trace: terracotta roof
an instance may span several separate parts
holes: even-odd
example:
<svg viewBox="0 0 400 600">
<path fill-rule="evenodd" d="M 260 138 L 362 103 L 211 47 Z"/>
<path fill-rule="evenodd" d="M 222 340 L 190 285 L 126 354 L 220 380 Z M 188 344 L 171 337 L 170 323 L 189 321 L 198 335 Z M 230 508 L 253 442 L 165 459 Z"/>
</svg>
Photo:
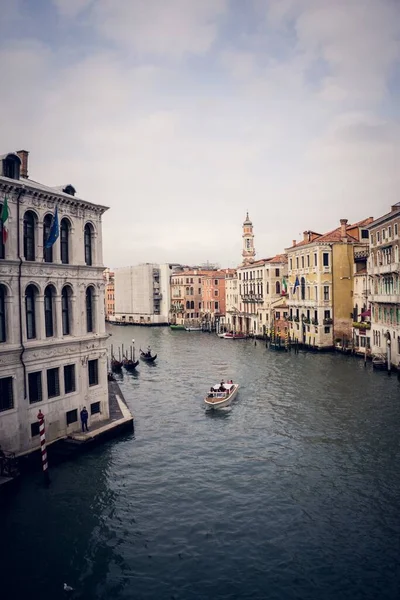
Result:
<svg viewBox="0 0 400 600">
<path fill-rule="evenodd" d="M 316 241 L 321 242 L 340 242 L 342 239 L 341 231 L 341 227 L 339 227 L 319 237 Z M 358 242 L 358 240 L 354 237 L 346 233 L 346 237 L 348 241 L 353 242 Z M 345 228 L 348 229 L 349 227 Z"/>
<path fill-rule="evenodd" d="M 361 227 L 365 225 L 369 225 L 372 221 L 373 223 L 373 217 L 369 217 L 353 224 L 347 225 L 346 229 L 351 229 L 355 227 Z"/>
<path fill-rule="evenodd" d="M 286 263 L 288 262 L 287 255 L 285 254 L 279 254 L 273 257 L 274 258 L 267 259 L 267 262 L 272 263 Z"/>
</svg>

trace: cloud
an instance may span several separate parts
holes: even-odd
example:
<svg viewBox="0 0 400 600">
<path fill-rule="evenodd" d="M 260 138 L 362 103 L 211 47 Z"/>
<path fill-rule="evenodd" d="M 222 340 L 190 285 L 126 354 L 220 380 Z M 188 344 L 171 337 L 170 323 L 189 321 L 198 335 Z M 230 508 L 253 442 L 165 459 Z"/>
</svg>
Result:
<svg viewBox="0 0 400 600">
<path fill-rule="evenodd" d="M 0 46 L 0 61 L 8 67 L 3 73 L 0 107 L 2 115 L 2 152 L 26 147 L 30 152 L 30 175 L 51 186 L 71 181 L 82 198 L 112 207 L 104 216 L 104 261 L 112 267 L 146 261 L 177 261 L 199 263 L 208 259 L 230 267 L 238 263 L 241 251 L 241 224 L 247 209 L 254 222 L 258 256 L 269 256 L 281 250 L 304 229 L 331 230 L 343 216 L 351 220 L 384 213 L 398 198 L 400 162 L 399 86 L 387 84 L 399 63 L 399 6 L 390 0 L 382 0 L 377 8 L 370 1 L 323 3 L 310 0 L 252 0 L 244 18 L 233 1 L 152 0 L 128 2 L 105 0 L 68 2 L 55 0 L 53 12 L 25 16 L 23 12 L 11 15 L 30 31 L 30 38 L 18 39 L 18 30 L 10 29 L 11 39 Z"/>
</svg>

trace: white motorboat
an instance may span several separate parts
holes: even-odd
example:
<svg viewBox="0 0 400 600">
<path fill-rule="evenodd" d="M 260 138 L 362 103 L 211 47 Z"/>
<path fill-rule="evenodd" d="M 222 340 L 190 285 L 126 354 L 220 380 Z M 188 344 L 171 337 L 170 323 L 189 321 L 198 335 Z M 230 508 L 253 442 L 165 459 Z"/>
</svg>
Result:
<svg viewBox="0 0 400 600">
<path fill-rule="evenodd" d="M 230 404 L 236 396 L 240 385 L 234 383 L 231 381 L 227 383 L 221 382 L 222 383 L 211 387 L 210 391 L 204 401 L 207 407 L 211 409 L 217 409 L 225 407 L 230 405 Z"/>
<path fill-rule="evenodd" d="M 185 330 L 190 332 L 197 331 L 202 331 L 202 328 L 201 327 L 189 326 L 190 327 L 185 327 Z"/>
</svg>

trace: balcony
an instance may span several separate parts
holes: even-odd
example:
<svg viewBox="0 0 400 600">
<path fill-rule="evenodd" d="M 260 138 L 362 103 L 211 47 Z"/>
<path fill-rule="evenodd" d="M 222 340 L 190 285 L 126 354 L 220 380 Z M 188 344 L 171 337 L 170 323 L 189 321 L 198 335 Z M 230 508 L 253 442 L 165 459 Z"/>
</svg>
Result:
<svg viewBox="0 0 400 600">
<path fill-rule="evenodd" d="M 354 258 L 355 262 L 361 262 L 359 261 L 365 262 L 369 255 L 369 249 L 367 248 L 360 250 L 354 252 Z"/>
<path fill-rule="evenodd" d="M 363 330 L 367 330 L 371 329 L 371 323 L 367 322 L 353 322 L 352 327 L 358 329 Z"/>
<path fill-rule="evenodd" d="M 373 265 L 372 264 L 371 273 L 369 274 L 376 275 L 382 275 L 390 273 L 399 273 L 400 271 L 400 263 L 398 262 L 391 262 L 387 264 Z"/>
<path fill-rule="evenodd" d="M 319 322 L 318 323 L 318 319 L 313 318 L 311 321 L 312 324 L 316 326 L 318 326 Z"/>
<path fill-rule="evenodd" d="M 154 290 L 153 293 L 153 299 L 156 300 L 161 300 L 162 298 L 162 294 L 158 291 Z"/>
<path fill-rule="evenodd" d="M 323 324 L 326 325 L 331 325 L 333 323 L 333 319 L 331 318 L 324 318 L 323 320 Z"/>
<path fill-rule="evenodd" d="M 241 298 L 244 303 L 262 303 L 263 301 L 263 296 L 258 294 L 243 294 L 242 293 Z"/>
<path fill-rule="evenodd" d="M 396 294 L 392 293 L 394 294 L 372 294 L 369 299 L 370 302 L 372 302 L 384 304 L 400 304 L 400 294 Z"/>
</svg>

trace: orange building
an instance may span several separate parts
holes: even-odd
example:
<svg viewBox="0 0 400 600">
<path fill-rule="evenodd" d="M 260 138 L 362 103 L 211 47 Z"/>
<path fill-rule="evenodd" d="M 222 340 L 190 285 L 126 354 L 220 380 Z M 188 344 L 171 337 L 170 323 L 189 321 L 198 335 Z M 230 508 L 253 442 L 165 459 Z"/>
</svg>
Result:
<svg viewBox="0 0 400 600">
<path fill-rule="evenodd" d="M 226 309 L 226 277 L 236 272 L 232 269 L 225 269 L 211 272 L 203 278 L 202 292 L 203 312 L 203 320 L 215 323 L 219 321 L 225 315 Z"/>
<path fill-rule="evenodd" d="M 106 269 L 103 274 L 105 282 L 105 321 L 113 320 L 115 313 L 115 294 L 114 273 L 107 269 Z"/>
</svg>

